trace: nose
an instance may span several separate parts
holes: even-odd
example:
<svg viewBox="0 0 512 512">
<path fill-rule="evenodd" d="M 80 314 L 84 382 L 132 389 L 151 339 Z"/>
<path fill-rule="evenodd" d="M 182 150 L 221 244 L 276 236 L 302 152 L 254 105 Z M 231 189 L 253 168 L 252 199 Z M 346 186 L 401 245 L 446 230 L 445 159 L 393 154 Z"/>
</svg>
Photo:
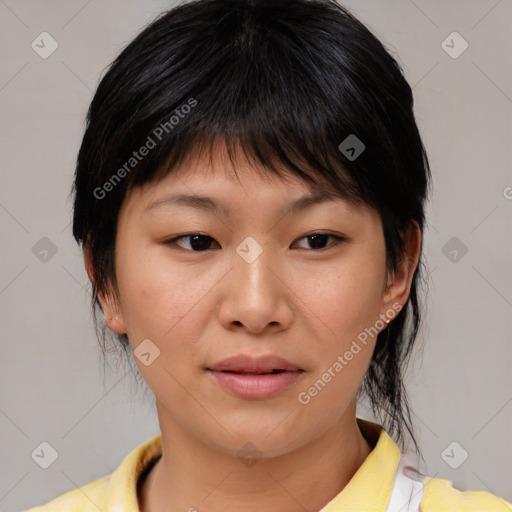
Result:
<svg viewBox="0 0 512 512">
<path fill-rule="evenodd" d="M 264 248 L 255 243 L 253 238 L 252 244 L 247 245 L 241 244 L 231 260 L 231 270 L 223 281 L 222 300 L 219 310 L 219 319 L 224 328 L 231 330 L 245 330 L 251 334 L 261 334 L 267 331 L 275 332 L 289 328 L 293 320 L 294 312 L 292 306 L 294 294 L 286 282 L 286 274 L 282 262 L 279 265 L 271 249 Z"/>
</svg>

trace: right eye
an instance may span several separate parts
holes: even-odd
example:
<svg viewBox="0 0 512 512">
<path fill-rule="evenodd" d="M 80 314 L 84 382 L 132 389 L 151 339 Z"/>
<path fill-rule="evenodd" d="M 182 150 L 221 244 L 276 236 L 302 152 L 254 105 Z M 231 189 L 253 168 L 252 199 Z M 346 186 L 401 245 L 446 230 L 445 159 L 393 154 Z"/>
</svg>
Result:
<svg viewBox="0 0 512 512">
<path fill-rule="evenodd" d="M 209 246 L 212 241 L 216 243 L 214 239 L 208 236 L 201 233 L 190 233 L 188 234 L 184 234 L 164 242 L 164 245 L 177 246 L 184 250 L 192 252 L 203 252 L 209 250 Z M 189 239 L 188 247 L 183 247 L 177 242 L 185 239 Z"/>
</svg>

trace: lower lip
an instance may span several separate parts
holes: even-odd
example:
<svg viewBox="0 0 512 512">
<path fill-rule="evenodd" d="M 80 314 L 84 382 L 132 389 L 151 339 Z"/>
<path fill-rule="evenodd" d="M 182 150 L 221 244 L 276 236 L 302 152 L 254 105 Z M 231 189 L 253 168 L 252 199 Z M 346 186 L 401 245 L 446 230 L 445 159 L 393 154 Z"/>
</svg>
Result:
<svg viewBox="0 0 512 512">
<path fill-rule="evenodd" d="M 239 397 L 246 399 L 267 399 L 276 396 L 294 384 L 301 376 L 305 372 L 299 371 L 284 371 L 280 373 L 259 375 L 251 374 L 242 374 L 208 370 L 224 388 Z"/>
</svg>

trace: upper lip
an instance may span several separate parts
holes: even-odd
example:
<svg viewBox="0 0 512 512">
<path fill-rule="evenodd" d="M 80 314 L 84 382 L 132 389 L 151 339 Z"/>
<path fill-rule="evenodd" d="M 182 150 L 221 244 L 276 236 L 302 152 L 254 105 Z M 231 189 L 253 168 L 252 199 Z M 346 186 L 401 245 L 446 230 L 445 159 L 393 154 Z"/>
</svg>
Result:
<svg viewBox="0 0 512 512">
<path fill-rule="evenodd" d="M 303 370 L 296 365 L 280 357 L 274 355 L 270 355 L 255 357 L 244 354 L 240 354 L 225 359 L 207 368 L 208 369 L 214 371 L 228 371 L 250 373 L 267 373 L 275 370 L 294 371 Z"/>
</svg>

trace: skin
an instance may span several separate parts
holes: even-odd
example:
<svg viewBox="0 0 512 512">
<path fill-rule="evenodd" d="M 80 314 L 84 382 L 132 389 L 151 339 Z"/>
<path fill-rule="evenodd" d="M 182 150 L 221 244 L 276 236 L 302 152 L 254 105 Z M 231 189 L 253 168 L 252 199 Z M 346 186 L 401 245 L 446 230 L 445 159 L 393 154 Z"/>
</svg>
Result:
<svg viewBox="0 0 512 512">
<path fill-rule="evenodd" d="M 380 216 L 368 207 L 355 207 L 337 199 L 317 204 L 295 214 L 287 213 L 286 204 L 313 190 L 309 184 L 291 175 L 285 181 L 244 160 L 237 166 L 238 182 L 221 148 L 212 161 L 194 156 L 161 181 L 130 191 L 119 213 L 115 258 L 118 290 L 99 298 L 110 330 L 128 334 L 132 350 L 148 338 L 160 349 L 160 355 L 148 367 L 135 357 L 139 370 L 155 396 L 164 454 L 142 483 L 138 498 L 142 512 L 161 512 L 170 510 L 224 512 L 228 503 L 231 510 L 295 512 L 320 509 L 344 488 L 374 447 L 360 432 L 356 422 L 356 394 L 369 365 L 377 336 L 369 337 L 366 345 L 306 406 L 298 401 L 298 393 L 306 390 L 326 372 L 365 328 L 375 326 L 377 320 L 395 315 L 393 304 L 405 305 L 420 252 L 421 232 L 415 223 L 407 238 L 407 255 L 393 276 L 386 275 L 384 238 Z M 298 382 L 274 398 L 248 401 L 230 394 L 221 387 L 204 368 L 227 357 L 242 353 L 254 355 L 276 354 L 306 369 Z M 167 205 L 145 210 L 153 201 L 178 192 L 206 195 L 226 204 L 233 212 L 232 217 L 181 205 Z M 247 236 L 252 236 L 264 251 L 250 264 L 234 251 Z M 190 237 L 168 246 L 165 241 L 183 234 L 198 232 L 212 237 L 206 251 L 194 251 Z M 241 463 L 237 453 L 249 441 L 261 452 L 261 458 L 250 468 Z M 346 237 L 344 242 L 327 237 L 319 250 L 304 236 L 319 231 Z M 92 280 L 92 260 L 86 247 L 85 265 Z"/>
</svg>

